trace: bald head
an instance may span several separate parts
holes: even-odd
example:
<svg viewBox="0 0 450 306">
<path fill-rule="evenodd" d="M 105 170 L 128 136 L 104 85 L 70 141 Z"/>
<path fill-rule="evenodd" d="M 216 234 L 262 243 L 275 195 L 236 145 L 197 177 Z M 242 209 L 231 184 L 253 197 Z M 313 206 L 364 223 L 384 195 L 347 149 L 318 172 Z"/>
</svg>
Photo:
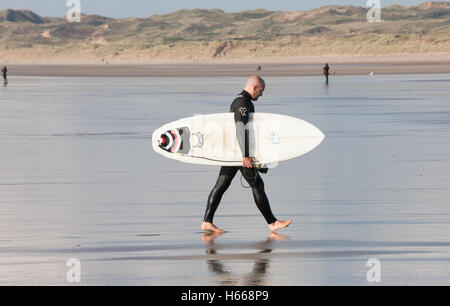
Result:
<svg viewBox="0 0 450 306">
<path fill-rule="evenodd" d="M 244 89 L 245 90 L 251 95 L 253 101 L 257 101 L 259 97 L 261 97 L 263 92 L 265 89 L 265 81 L 260 77 L 256 75 L 253 75 L 248 79 Z"/>
</svg>

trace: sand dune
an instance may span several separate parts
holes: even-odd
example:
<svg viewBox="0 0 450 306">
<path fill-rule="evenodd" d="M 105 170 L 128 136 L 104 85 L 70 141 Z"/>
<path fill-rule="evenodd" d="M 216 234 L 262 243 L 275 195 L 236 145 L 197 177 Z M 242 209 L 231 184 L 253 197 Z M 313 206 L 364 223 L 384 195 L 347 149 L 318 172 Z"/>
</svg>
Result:
<svg viewBox="0 0 450 306">
<path fill-rule="evenodd" d="M 432 56 L 450 57 L 450 40 L 448 35 L 450 22 L 450 2 L 427 2 L 417 6 L 404 7 L 398 5 L 382 8 L 382 22 L 367 22 L 368 8 L 352 6 L 327 6 L 308 11 L 291 12 L 258 10 L 229 13 L 218 10 L 183 10 L 163 15 L 156 15 L 145 18 L 114 19 L 95 15 L 83 15 L 80 23 L 70 23 L 64 18 L 41 17 L 30 11 L 5 10 L 0 12 L 0 63 L 87 63 L 94 64 L 111 63 L 120 64 L 141 63 L 182 62 L 261 61 L 266 63 L 272 61 L 309 62 L 311 58 L 340 57 L 339 61 L 347 61 L 344 57 L 366 57 L 366 62 L 381 56 L 385 62 L 390 57 L 413 55 L 420 57 Z"/>
</svg>

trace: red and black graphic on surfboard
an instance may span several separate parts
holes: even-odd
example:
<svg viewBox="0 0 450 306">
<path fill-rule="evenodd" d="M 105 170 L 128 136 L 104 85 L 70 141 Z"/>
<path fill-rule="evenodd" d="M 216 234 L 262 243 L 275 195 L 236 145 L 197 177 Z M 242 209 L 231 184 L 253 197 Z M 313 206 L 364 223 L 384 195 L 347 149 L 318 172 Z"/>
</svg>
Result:
<svg viewBox="0 0 450 306">
<path fill-rule="evenodd" d="M 186 126 L 182 128 L 169 130 L 160 136 L 159 145 L 162 149 L 168 152 L 174 153 L 178 153 L 187 154 L 190 149 L 190 140 L 189 142 L 190 132 Z"/>
</svg>

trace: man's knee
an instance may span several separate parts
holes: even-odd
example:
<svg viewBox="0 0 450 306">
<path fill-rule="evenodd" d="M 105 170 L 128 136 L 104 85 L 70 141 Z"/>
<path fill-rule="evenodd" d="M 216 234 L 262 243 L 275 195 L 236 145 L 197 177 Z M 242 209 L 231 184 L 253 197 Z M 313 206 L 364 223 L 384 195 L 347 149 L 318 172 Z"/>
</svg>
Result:
<svg viewBox="0 0 450 306">
<path fill-rule="evenodd" d="M 216 192 L 220 192 L 223 193 L 228 189 L 231 183 L 231 181 L 224 177 L 219 177 L 214 187 L 214 189 Z"/>
</svg>

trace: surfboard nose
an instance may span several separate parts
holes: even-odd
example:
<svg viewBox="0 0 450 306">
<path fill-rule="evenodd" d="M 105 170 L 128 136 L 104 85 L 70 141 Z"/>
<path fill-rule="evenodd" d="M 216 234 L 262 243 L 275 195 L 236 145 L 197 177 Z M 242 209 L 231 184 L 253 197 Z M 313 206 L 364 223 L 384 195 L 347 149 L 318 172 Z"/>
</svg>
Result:
<svg viewBox="0 0 450 306">
<path fill-rule="evenodd" d="M 325 138 L 326 137 L 324 133 L 318 129 L 320 141 L 319 143 L 321 143 Z"/>
<path fill-rule="evenodd" d="M 154 131 L 152 135 L 152 143 L 154 148 L 159 148 L 159 147 L 161 144 L 161 129 L 158 129 Z"/>
</svg>

